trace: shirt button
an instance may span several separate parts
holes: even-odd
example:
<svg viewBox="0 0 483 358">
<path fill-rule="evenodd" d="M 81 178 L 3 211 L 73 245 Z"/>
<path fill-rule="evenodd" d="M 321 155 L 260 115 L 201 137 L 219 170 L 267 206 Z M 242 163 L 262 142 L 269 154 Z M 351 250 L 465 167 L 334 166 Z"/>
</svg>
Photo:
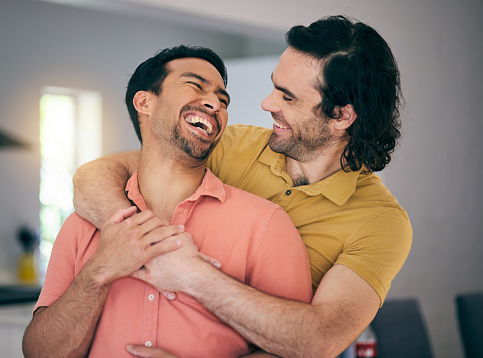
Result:
<svg viewBox="0 0 483 358">
<path fill-rule="evenodd" d="M 148 347 L 152 346 L 152 345 L 151 341 L 146 341 L 145 344 L 145 346 L 149 346 Z"/>
<path fill-rule="evenodd" d="M 288 196 L 291 195 L 291 190 L 286 190 L 285 194 Z"/>
<path fill-rule="evenodd" d="M 149 300 L 152 301 L 154 300 L 155 296 L 152 294 L 151 293 L 148 297 Z"/>
</svg>

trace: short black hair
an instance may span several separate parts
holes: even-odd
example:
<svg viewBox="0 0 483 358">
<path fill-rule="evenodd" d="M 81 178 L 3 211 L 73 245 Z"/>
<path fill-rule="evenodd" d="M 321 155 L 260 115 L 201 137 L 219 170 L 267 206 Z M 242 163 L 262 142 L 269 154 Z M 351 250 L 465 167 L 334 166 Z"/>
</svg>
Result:
<svg viewBox="0 0 483 358">
<path fill-rule="evenodd" d="M 170 72 L 167 63 L 173 60 L 183 58 L 199 58 L 207 61 L 215 67 L 222 77 L 225 87 L 227 84 L 227 71 L 223 61 L 217 54 L 210 49 L 204 47 L 184 45 L 177 46 L 158 51 L 155 55 L 142 63 L 138 66 L 128 82 L 125 98 L 126 105 L 132 122 L 137 135 L 142 144 L 142 140 L 138 118 L 138 114 L 133 104 L 134 95 L 139 91 L 149 91 L 157 95 L 161 92 L 161 87 L 164 80 Z"/>
<path fill-rule="evenodd" d="M 400 82 L 400 75 L 396 61 L 386 41 L 370 26 L 343 16 L 331 16 L 321 19 L 308 26 L 295 26 L 287 32 L 286 39 L 289 47 L 322 61 L 322 71 L 318 90 L 322 97 L 322 101 L 316 109 L 319 113 L 324 113 L 326 117 L 335 118 L 339 108 L 351 103 L 358 117 L 347 131 L 349 140 L 340 159 L 345 171 L 359 171 L 363 166 L 372 171 L 382 170 L 391 160 L 391 155 L 400 137 L 400 106 L 403 101 Z"/>
</svg>

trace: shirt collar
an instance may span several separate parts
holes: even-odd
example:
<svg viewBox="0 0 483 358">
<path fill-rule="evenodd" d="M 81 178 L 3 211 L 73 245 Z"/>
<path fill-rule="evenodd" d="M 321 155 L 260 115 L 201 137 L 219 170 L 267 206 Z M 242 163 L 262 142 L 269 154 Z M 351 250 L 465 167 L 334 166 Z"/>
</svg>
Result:
<svg viewBox="0 0 483 358">
<path fill-rule="evenodd" d="M 323 195 L 336 204 L 340 206 L 344 205 L 355 191 L 358 179 L 361 171 L 353 171 L 345 172 L 341 170 L 328 177 L 318 182 L 311 184 L 292 188 L 303 192 L 310 196 Z M 273 152 L 267 145 L 259 157 L 258 161 L 261 163 L 269 166 L 273 174 L 283 178 L 288 182 L 293 184 L 285 170 L 286 168 L 286 157 L 282 154 Z"/>
<path fill-rule="evenodd" d="M 224 203 L 226 199 L 226 194 L 224 185 L 207 167 L 201 184 L 193 194 L 184 201 L 196 201 L 205 196 L 210 196 L 217 199 L 222 203 Z M 148 209 L 139 189 L 138 178 L 138 171 L 135 171 L 128 181 L 125 189 L 127 197 L 142 211 Z"/>
</svg>

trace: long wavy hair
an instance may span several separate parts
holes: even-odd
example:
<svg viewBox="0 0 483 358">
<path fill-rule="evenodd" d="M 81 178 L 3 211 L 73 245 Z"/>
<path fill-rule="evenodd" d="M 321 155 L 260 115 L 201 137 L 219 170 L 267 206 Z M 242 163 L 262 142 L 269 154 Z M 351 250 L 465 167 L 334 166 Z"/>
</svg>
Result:
<svg viewBox="0 0 483 358">
<path fill-rule="evenodd" d="M 318 90 L 322 97 L 322 102 L 313 110 L 319 113 L 324 113 L 327 118 L 337 118 L 340 108 L 348 104 L 353 106 L 357 118 L 347 130 L 348 142 L 340 158 L 341 164 L 345 171 L 357 171 L 364 167 L 372 171 L 380 171 L 390 162 L 392 154 L 400 137 L 400 107 L 403 101 L 400 82 L 400 75 L 396 61 L 386 41 L 371 27 L 343 16 L 331 16 L 319 20 L 308 26 L 295 26 L 287 32 L 286 39 L 289 46 L 296 50 L 322 61 L 322 71 Z"/>
</svg>

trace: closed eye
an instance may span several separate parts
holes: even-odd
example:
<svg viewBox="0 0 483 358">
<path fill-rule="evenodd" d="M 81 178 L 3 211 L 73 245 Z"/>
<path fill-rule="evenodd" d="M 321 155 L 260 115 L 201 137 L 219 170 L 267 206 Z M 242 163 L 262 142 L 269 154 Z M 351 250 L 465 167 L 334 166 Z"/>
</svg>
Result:
<svg viewBox="0 0 483 358">
<path fill-rule="evenodd" d="M 283 100 L 288 102 L 291 101 L 292 101 L 292 99 L 286 96 L 283 96 Z"/>
<path fill-rule="evenodd" d="M 199 89 L 202 90 L 202 86 L 198 83 L 194 82 L 192 82 L 188 81 L 190 82 L 186 82 L 195 86 Z"/>
<path fill-rule="evenodd" d="M 219 100 L 224 106 L 226 109 L 228 106 L 228 101 L 222 98 L 219 99 Z"/>
</svg>

